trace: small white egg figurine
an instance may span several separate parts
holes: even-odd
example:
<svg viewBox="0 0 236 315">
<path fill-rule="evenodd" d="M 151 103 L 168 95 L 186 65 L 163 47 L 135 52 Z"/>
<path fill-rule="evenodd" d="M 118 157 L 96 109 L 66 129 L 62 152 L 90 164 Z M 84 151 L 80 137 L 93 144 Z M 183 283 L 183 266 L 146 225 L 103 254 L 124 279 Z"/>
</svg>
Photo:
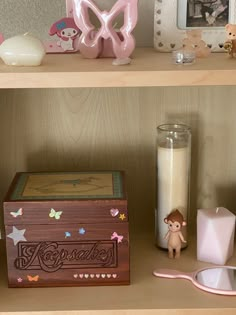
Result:
<svg viewBox="0 0 236 315">
<path fill-rule="evenodd" d="M 0 46 L 0 56 L 3 60 L 5 64 L 13 66 L 39 66 L 42 62 L 43 58 L 45 55 L 45 49 L 41 41 L 33 36 L 26 33 L 27 34 L 15 36 L 4 41 Z"/>
</svg>

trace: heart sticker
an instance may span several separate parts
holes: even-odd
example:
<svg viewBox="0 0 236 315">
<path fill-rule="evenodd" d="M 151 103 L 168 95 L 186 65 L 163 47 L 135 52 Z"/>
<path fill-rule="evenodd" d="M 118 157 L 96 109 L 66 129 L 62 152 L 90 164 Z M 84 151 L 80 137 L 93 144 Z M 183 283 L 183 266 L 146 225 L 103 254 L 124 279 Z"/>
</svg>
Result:
<svg viewBox="0 0 236 315">
<path fill-rule="evenodd" d="M 112 217 L 116 217 L 119 213 L 119 210 L 117 209 L 112 208 L 110 211 L 110 213 Z"/>
</svg>

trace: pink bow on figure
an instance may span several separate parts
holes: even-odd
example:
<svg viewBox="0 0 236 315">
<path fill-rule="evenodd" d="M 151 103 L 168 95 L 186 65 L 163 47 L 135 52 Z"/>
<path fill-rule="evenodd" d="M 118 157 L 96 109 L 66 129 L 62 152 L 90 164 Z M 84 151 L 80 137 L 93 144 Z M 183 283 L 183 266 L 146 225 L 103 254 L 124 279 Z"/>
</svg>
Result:
<svg viewBox="0 0 236 315">
<path fill-rule="evenodd" d="M 103 47 L 103 40 L 110 39 L 112 43 L 112 48 L 117 59 L 122 60 L 128 60 L 135 47 L 135 39 L 131 33 L 136 25 L 138 17 L 138 11 L 137 6 L 138 0 L 117 0 L 117 1 L 109 12 L 99 10 L 92 0 L 73 0 L 73 11 L 74 19 L 77 25 L 82 32 L 79 42 L 79 47 L 81 54 L 88 58 L 96 58 L 101 55 Z M 120 28 L 119 33 L 115 30 L 112 24 L 114 20 L 121 12 L 124 12 L 124 25 Z M 89 15 L 89 8 L 96 15 L 101 24 L 100 30 L 96 30 L 95 26 L 91 23 Z"/>
<path fill-rule="evenodd" d="M 4 40 L 4 37 L 2 33 L 0 33 L 0 44 L 2 44 Z"/>
<path fill-rule="evenodd" d="M 116 239 L 117 239 L 118 243 L 121 243 L 123 239 L 123 236 L 121 235 L 119 235 L 115 232 L 114 232 L 111 237 L 111 240 Z"/>
</svg>

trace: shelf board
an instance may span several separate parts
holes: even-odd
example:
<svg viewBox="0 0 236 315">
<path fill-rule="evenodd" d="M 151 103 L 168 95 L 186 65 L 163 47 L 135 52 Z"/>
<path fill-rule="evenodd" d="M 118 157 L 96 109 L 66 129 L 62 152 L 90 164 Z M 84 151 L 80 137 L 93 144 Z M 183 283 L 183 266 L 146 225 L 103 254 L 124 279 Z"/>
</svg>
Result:
<svg viewBox="0 0 236 315">
<path fill-rule="evenodd" d="M 28 313 L 38 315 L 45 314 L 54 315 L 78 315 L 83 314 L 90 315 L 94 314 L 99 315 L 196 315 L 235 315 L 236 309 L 236 297 L 222 296 L 211 294 L 200 290 L 196 288 L 187 280 L 175 280 L 155 278 L 152 274 L 152 270 L 156 268 L 170 268 L 185 271 L 191 271 L 208 266 L 204 263 L 197 262 L 195 256 L 195 242 L 192 241 L 189 247 L 183 251 L 180 260 L 171 260 L 167 258 L 167 252 L 156 249 L 151 237 L 140 237 L 131 239 L 131 285 L 127 286 L 97 287 L 50 288 L 20 289 L 9 289 L 7 286 L 6 267 L 2 241 L 0 249 L 1 254 L 0 275 L 0 315 L 22 315 L 22 313 Z M 229 261 L 229 265 L 235 265 L 236 261 L 236 256 Z"/>
<path fill-rule="evenodd" d="M 80 54 L 46 55 L 42 66 L 36 67 L 10 67 L 5 65 L 0 60 L 0 88 L 55 88 L 78 87 L 108 87 L 173 86 L 195 86 L 218 85 L 236 85 L 236 59 L 230 59 L 226 53 L 212 53 L 209 58 L 202 59 L 198 59 L 194 65 L 188 66 L 177 66 L 172 64 L 171 59 L 171 54 L 167 53 L 159 53 L 152 48 L 137 48 L 131 65 L 117 67 L 112 65 L 112 59 L 84 59 Z"/>
</svg>

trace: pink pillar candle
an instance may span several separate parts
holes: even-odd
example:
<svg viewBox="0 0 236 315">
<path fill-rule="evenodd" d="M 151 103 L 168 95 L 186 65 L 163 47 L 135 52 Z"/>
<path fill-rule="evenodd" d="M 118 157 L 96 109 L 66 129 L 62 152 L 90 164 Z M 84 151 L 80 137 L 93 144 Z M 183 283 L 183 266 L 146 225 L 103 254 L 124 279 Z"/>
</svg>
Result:
<svg viewBox="0 0 236 315">
<path fill-rule="evenodd" d="M 234 246 L 235 224 L 235 215 L 225 208 L 220 207 L 213 209 L 202 209 L 198 210 L 197 219 L 197 259 L 201 261 L 212 263 L 220 265 L 224 265 L 229 258 L 233 255 Z"/>
</svg>

